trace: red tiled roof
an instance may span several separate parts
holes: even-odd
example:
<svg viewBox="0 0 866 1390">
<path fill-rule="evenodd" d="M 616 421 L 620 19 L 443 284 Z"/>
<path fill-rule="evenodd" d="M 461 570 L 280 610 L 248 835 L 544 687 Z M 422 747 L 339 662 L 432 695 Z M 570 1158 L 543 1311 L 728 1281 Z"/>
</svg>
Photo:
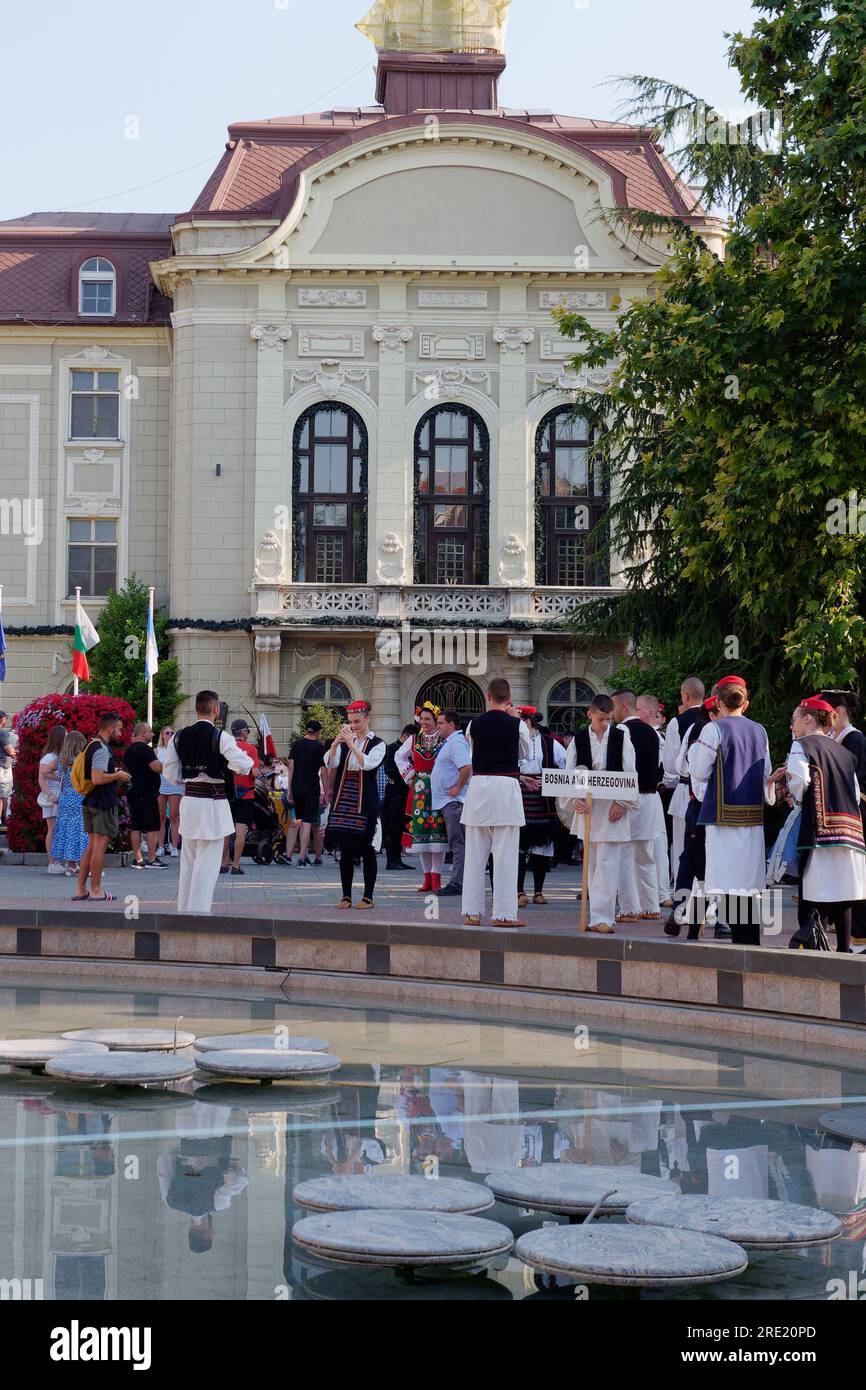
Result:
<svg viewBox="0 0 866 1390">
<path fill-rule="evenodd" d="M 125 325 L 168 323 L 172 304 L 155 289 L 149 268 L 150 262 L 171 254 L 170 228 L 175 218 L 170 214 L 40 212 L 0 223 L 0 322 Z M 83 261 L 98 254 L 113 262 L 118 276 L 118 313 L 111 318 L 79 318 L 77 272 Z"/>
</svg>

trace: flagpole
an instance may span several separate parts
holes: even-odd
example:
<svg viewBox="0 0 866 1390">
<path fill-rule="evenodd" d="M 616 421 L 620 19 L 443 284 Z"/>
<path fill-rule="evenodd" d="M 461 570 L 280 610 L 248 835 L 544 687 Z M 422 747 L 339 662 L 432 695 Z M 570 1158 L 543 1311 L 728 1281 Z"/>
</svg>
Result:
<svg viewBox="0 0 866 1390">
<path fill-rule="evenodd" d="M 75 590 L 76 600 L 76 622 L 77 620 L 77 615 L 80 608 L 80 602 L 81 588 L 77 586 Z M 79 694 L 79 679 L 76 673 L 74 676 L 74 684 L 73 693 L 76 698 Z"/>
<path fill-rule="evenodd" d="M 153 673 L 149 673 L 147 696 L 147 723 L 152 729 L 153 715 Z M 149 605 L 148 636 L 154 625 L 154 600 L 155 590 L 152 586 L 149 590 Z M 146 657 L 146 662 L 149 671 L 150 664 Z"/>
</svg>

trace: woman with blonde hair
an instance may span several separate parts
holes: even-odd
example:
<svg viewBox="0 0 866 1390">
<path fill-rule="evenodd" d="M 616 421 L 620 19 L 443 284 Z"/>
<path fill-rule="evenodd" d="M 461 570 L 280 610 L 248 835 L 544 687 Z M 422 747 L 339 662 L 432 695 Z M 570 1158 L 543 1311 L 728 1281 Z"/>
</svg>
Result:
<svg viewBox="0 0 866 1390">
<path fill-rule="evenodd" d="M 45 844 L 49 862 L 48 867 L 48 874 L 63 874 L 65 871 L 62 863 L 58 862 L 53 852 L 53 842 L 57 809 L 61 788 L 60 752 L 67 734 L 64 725 L 55 725 L 50 731 L 39 763 L 38 776 L 39 793 L 37 799 L 45 825 Z"/>
<path fill-rule="evenodd" d="M 160 837 L 157 858 L 169 857 L 178 857 L 180 803 L 184 790 L 183 785 L 174 785 L 167 781 L 163 772 L 160 782 L 159 797 Z M 156 751 L 157 760 L 164 765 L 174 732 L 170 726 L 161 730 Z M 167 810 L 170 822 L 171 844 L 167 850 L 165 844 Z"/>
<path fill-rule="evenodd" d="M 83 827 L 82 803 L 84 798 L 72 787 L 70 778 L 71 768 L 77 757 L 88 744 L 84 734 L 78 731 L 69 731 L 65 735 L 59 755 L 59 766 L 61 774 L 61 788 L 56 810 L 56 816 L 52 847 L 53 854 L 57 861 L 64 864 L 67 877 L 77 875 L 80 858 L 87 846 L 87 835 Z"/>
</svg>

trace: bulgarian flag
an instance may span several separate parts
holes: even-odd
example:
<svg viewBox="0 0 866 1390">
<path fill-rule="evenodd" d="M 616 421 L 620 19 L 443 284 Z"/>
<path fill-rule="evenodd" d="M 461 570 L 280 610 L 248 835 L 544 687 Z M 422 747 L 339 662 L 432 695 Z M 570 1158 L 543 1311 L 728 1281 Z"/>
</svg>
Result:
<svg viewBox="0 0 866 1390">
<path fill-rule="evenodd" d="M 82 682 L 90 682 L 90 670 L 86 653 L 101 641 L 97 632 L 81 606 L 80 593 L 76 594 L 76 617 L 72 669 L 73 676 Z"/>
<path fill-rule="evenodd" d="M 259 722 L 259 732 L 262 749 L 262 755 L 266 758 L 275 758 L 276 754 L 274 740 L 266 716 L 262 715 Z"/>
</svg>

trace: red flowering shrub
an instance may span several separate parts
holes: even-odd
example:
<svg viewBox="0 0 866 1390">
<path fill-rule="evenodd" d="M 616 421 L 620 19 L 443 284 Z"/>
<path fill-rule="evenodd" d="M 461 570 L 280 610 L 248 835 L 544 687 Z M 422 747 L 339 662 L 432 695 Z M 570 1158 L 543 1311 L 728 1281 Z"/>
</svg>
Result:
<svg viewBox="0 0 866 1390">
<path fill-rule="evenodd" d="M 53 727 L 60 724 L 68 730 L 78 730 L 90 739 L 97 735 L 100 717 L 107 711 L 115 712 L 124 720 L 121 744 L 124 749 L 129 745 L 137 718 L 135 711 L 124 699 L 91 695 L 74 696 L 54 694 L 37 699 L 12 719 L 13 727 L 19 736 L 18 757 L 14 767 L 14 790 L 7 831 L 8 849 L 19 853 L 44 850 L 44 823 L 37 799 L 39 793 L 38 767 L 44 746 Z"/>
</svg>

